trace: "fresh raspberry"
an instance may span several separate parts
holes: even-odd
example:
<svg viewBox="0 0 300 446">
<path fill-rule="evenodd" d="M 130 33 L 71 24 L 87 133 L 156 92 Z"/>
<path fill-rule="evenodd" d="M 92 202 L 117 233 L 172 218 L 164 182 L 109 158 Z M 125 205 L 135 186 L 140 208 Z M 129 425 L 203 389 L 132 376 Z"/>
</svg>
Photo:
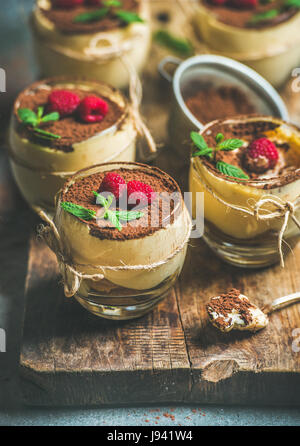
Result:
<svg viewBox="0 0 300 446">
<path fill-rule="evenodd" d="M 245 8 L 254 8 L 258 6 L 258 0 L 229 0 L 229 2 L 226 2 L 235 7 Z"/>
<path fill-rule="evenodd" d="M 65 8 L 67 9 L 82 5 L 84 2 L 84 0 L 52 0 L 52 3 L 54 7 L 61 8 Z"/>
<path fill-rule="evenodd" d="M 109 108 L 107 102 L 100 98 L 96 96 L 86 96 L 81 102 L 78 109 L 79 115 L 81 119 L 85 122 L 90 123 L 100 122 L 104 118 L 107 113 Z"/>
<path fill-rule="evenodd" d="M 65 90 L 53 90 L 51 94 L 50 94 L 48 98 L 47 111 L 52 112 L 56 111 L 59 112 L 60 116 L 66 116 L 72 114 L 77 108 L 80 102 L 80 99 L 78 95 L 69 91 Z"/>
<path fill-rule="evenodd" d="M 114 198 L 119 199 L 126 189 L 126 183 L 123 177 L 118 174 L 114 172 L 111 172 L 107 173 L 102 181 L 101 186 L 100 184 L 99 192 L 104 192 L 111 193 L 116 197 Z"/>
<path fill-rule="evenodd" d="M 245 154 L 245 164 L 249 170 L 258 173 L 262 173 L 269 169 L 274 168 L 279 158 L 279 154 L 277 149 L 273 142 L 266 138 L 263 137 L 256 140 L 252 141 Z"/>
<path fill-rule="evenodd" d="M 145 206 L 152 203 L 152 202 L 155 198 L 156 195 L 152 188 L 149 185 L 142 182 L 133 180 L 133 181 L 128 182 L 127 187 L 127 197 L 137 205 L 140 205 Z"/>
</svg>

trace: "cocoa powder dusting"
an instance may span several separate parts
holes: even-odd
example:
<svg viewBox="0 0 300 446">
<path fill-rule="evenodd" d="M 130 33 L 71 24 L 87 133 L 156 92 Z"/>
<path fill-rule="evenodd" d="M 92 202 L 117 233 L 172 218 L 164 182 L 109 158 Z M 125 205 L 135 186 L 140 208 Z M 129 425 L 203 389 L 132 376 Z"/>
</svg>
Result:
<svg viewBox="0 0 300 446">
<path fill-rule="evenodd" d="M 293 17 L 299 10 L 296 8 L 291 8 L 282 12 L 272 19 L 262 20 L 255 23 L 251 23 L 251 19 L 254 14 L 258 14 L 265 13 L 273 9 L 281 8 L 282 4 L 282 0 L 276 0 L 269 2 L 265 2 L 265 4 L 260 3 L 254 8 L 243 8 L 239 6 L 225 5 L 213 5 L 211 0 L 198 0 L 203 3 L 205 7 L 212 11 L 216 18 L 221 22 L 231 26 L 242 28 L 263 28 L 277 25 Z"/>
<path fill-rule="evenodd" d="M 112 170 L 123 177 L 127 183 L 132 180 L 140 181 L 150 185 L 155 192 L 160 195 L 160 199 L 155 199 L 150 206 L 143 207 L 139 210 L 144 213 L 144 216 L 138 220 L 134 220 L 127 224 L 122 222 L 123 227 L 121 231 L 112 226 L 108 220 L 100 219 L 93 221 L 81 221 L 89 226 L 91 235 L 101 239 L 124 240 L 141 238 L 152 234 L 163 227 L 168 223 L 173 223 L 180 214 L 182 210 L 182 201 L 181 194 L 178 195 L 177 200 L 171 201 L 171 206 L 169 205 L 168 194 L 181 191 L 175 181 L 157 168 L 145 167 L 140 167 L 136 169 L 129 169 L 123 168 Z M 67 191 L 62 192 L 61 200 L 71 202 L 96 211 L 101 211 L 101 206 L 96 204 L 96 200 L 93 191 L 98 191 L 106 172 L 100 172 L 78 180 L 69 187 Z M 115 208 L 111 207 L 110 210 L 119 210 L 117 203 Z"/>
<path fill-rule="evenodd" d="M 36 112 L 39 106 L 43 106 L 46 114 L 47 112 L 47 102 L 49 94 L 56 88 L 49 88 L 39 85 L 31 90 L 26 90 L 21 93 L 17 99 L 14 113 L 18 123 L 17 130 L 21 137 L 29 139 L 31 141 L 47 147 L 68 152 L 73 151 L 73 144 L 81 142 L 86 140 L 117 123 L 121 118 L 125 111 L 118 104 L 103 96 L 100 96 L 108 103 L 109 109 L 107 114 L 101 122 L 93 123 L 86 123 L 79 119 L 75 111 L 73 115 L 62 117 L 57 121 L 45 123 L 40 126 L 43 130 L 62 136 L 61 138 L 53 140 L 41 138 L 33 131 L 32 127 L 22 124 L 17 114 L 18 108 L 28 108 Z M 92 95 L 100 97 L 99 92 L 88 91 L 75 88 L 64 88 L 65 90 L 70 91 L 78 95 L 82 99 L 87 96 Z"/>
<path fill-rule="evenodd" d="M 102 32 L 126 26 L 115 16 L 110 13 L 101 19 L 101 20 L 85 22 L 74 22 L 74 18 L 80 14 L 84 13 L 88 13 L 99 9 L 99 6 L 95 5 L 83 5 L 68 9 L 53 7 L 49 10 L 40 8 L 41 13 L 51 22 L 52 22 L 61 33 L 68 34 L 77 34 Z M 122 0 L 122 10 L 125 10 L 133 12 L 138 12 L 140 0 Z"/>
<path fill-rule="evenodd" d="M 238 88 L 233 86 L 222 86 L 217 88 L 210 86 L 204 86 L 195 93 L 187 97 L 185 101 L 186 105 L 194 115 L 200 122 L 205 124 L 216 119 L 229 118 L 237 115 L 246 114 L 254 114 L 256 111 L 255 107 L 248 99 L 245 93 Z"/>
<path fill-rule="evenodd" d="M 242 299 L 238 296 L 241 294 L 239 290 L 233 288 L 227 293 L 222 294 L 217 298 L 212 298 L 206 306 L 210 319 L 222 329 L 224 329 L 231 324 L 231 318 L 227 321 L 223 318 L 227 318 L 230 313 L 235 310 L 239 313 L 246 326 L 250 324 L 253 319 L 249 311 L 249 308 L 255 308 L 249 301 L 248 299 Z M 212 318 L 212 311 L 225 317 Z"/>
</svg>

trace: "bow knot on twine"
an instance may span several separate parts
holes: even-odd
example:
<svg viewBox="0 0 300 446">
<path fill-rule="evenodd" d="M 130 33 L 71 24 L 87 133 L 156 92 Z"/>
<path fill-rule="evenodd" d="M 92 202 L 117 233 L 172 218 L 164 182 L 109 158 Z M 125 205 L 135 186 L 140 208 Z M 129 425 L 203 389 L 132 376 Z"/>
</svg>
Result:
<svg viewBox="0 0 300 446">
<path fill-rule="evenodd" d="M 254 209 L 254 215 L 258 220 L 265 221 L 271 220 L 277 218 L 283 217 L 283 223 L 278 235 L 278 249 L 280 257 L 281 265 L 284 268 L 284 261 L 282 249 L 283 237 L 288 225 L 290 217 L 300 230 L 300 221 L 296 217 L 295 213 L 300 204 L 298 197 L 294 203 L 290 201 L 285 201 L 278 197 L 275 198 L 271 195 L 265 195 L 255 204 Z M 265 203 L 271 205 L 275 207 L 275 211 L 270 211 L 264 208 Z"/>
<path fill-rule="evenodd" d="M 66 297 L 73 297 L 80 288 L 82 280 L 86 280 L 99 281 L 105 279 L 104 271 L 150 271 L 166 264 L 184 249 L 190 237 L 192 226 L 192 222 L 187 210 L 184 210 L 185 214 L 186 232 L 182 242 L 170 253 L 168 257 L 152 264 L 142 265 L 131 265 L 111 266 L 89 265 L 75 264 L 67 253 L 57 228 L 53 220 L 48 216 L 46 212 L 39 210 L 38 213 L 43 220 L 48 223 L 48 226 L 41 225 L 38 230 L 38 234 L 55 254 L 58 262 L 60 272 L 63 278 L 64 288 L 64 293 Z M 89 274 L 78 271 L 78 268 L 83 269 L 91 269 L 100 271 L 94 274 Z"/>
<path fill-rule="evenodd" d="M 276 200 L 272 195 L 265 195 L 255 204 L 254 209 L 254 215 L 257 219 L 262 220 L 269 220 L 274 218 L 279 217 L 285 216 L 287 212 L 292 216 L 295 214 L 296 206 L 293 202 L 288 201 L 284 201 L 280 198 L 276 196 Z M 261 213 L 264 211 L 266 212 L 266 209 L 262 209 L 265 204 L 269 204 L 274 205 L 276 209 L 273 212 Z"/>
</svg>

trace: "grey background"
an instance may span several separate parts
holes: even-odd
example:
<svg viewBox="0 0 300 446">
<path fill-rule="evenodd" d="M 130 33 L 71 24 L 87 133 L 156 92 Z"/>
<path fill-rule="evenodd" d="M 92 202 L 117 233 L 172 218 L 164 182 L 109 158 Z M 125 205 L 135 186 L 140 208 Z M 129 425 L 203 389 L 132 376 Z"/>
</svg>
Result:
<svg viewBox="0 0 300 446">
<path fill-rule="evenodd" d="M 30 230 L 35 221 L 35 217 L 30 221 L 22 221 L 22 214 L 26 206 L 15 189 L 11 193 L 17 205 L 17 215 L 13 214 L 8 222 L 0 218 L 0 327 L 7 331 L 7 353 L 0 353 L 0 425 L 97 425 L 101 426 L 139 425 L 154 426 L 243 425 L 300 425 L 300 408 L 277 407 L 273 408 L 201 406 L 107 408 L 87 409 L 80 408 L 64 409 L 37 409 L 23 408 L 20 401 L 17 368 L 24 302 L 22 293 L 25 277 L 27 246 L 24 235 Z M 5 130 L 10 114 L 10 108 L 16 93 L 38 76 L 31 51 L 30 37 L 27 26 L 28 16 L 33 4 L 33 0 L 11 0 L 7 2 L 2 0 L 0 16 L 0 67 L 5 69 L 7 76 L 7 93 L 0 93 L 0 143 L 4 146 Z M 7 197 L 1 188 L 10 178 L 10 173 L 3 150 L 0 150 L 0 209 L 5 208 Z M 6 233 L 6 224 L 16 224 L 16 232 L 20 235 L 12 241 Z M 7 255 L 12 249 L 15 254 L 13 258 Z"/>
</svg>

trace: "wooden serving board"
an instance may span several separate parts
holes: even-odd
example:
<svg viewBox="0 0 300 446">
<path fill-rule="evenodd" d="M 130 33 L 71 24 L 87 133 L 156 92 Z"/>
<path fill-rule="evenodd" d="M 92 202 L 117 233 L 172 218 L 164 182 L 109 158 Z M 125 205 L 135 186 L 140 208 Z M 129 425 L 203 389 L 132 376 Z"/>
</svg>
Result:
<svg viewBox="0 0 300 446">
<path fill-rule="evenodd" d="M 300 354 L 293 346 L 300 345 L 292 331 L 300 327 L 300 305 L 296 305 L 272 315 L 270 324 L 266 329 L 254 335 L 243 333 L 221 334 L 209 324 L 204 305 L 208 299 L 231 287 L 237 287 L 259 305 L 271 302 L 274 298 L 300 290 L 300 245 L 287 257 L 284 271 L 278 266 L 258 271 L 238 269 L 225 264 L 210 251 L 201 240 L 192 240 L 183 272 L 178 282 L 168 297 L 153 312 L 138 320 L 127 322 L 106 321 L 89 314 L 75 300 L 64 298 L 54 256 L 46 246 L 33 235 L 30 240 L 27 277 L 25 286 L 26 306 L 20 361 L 21 380 L 24 402 L 29 405 L 120 405 L 124 404 L 186 402 L 194 403 L 300 404 Z M 166 52 L 154 46 L 144 78 L 144 112 L 157 140 L 166 146 L 155 163 L 174 176 L 185 189 L 187 170 L 166 142 L 166 125 L 172 93 L 156 74 L 156 64 Z M 174 3 L 166 2 L 153 2 L 154 13 L 170 10 L 174 19 L 169 26 L 174 30 L 182 29 L 177 20 L 183 20 L 182 14 L 176 14 Z M 289 84 L 283 94 L 288 101 L 293 120 L 300 120 L 298 95 L 292 95 Z"/>
</svg>

